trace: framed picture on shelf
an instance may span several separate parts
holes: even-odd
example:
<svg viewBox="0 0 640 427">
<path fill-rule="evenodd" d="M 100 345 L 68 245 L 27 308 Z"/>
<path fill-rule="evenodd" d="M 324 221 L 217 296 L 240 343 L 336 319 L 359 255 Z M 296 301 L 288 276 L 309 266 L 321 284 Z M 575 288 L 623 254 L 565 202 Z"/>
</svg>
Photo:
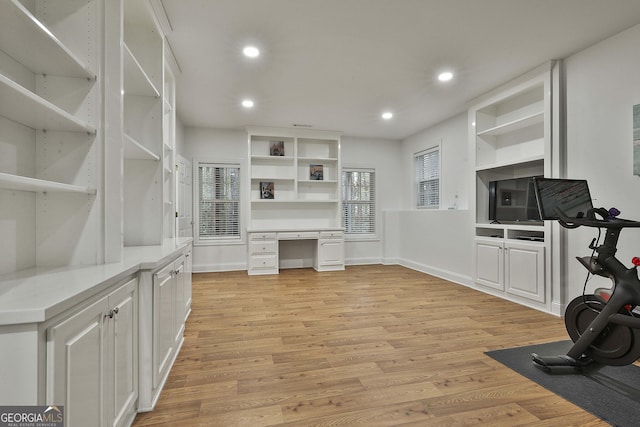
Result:
<svg viewBox="0 0 640 427">
<path fill-rule="evenodd" d="M 270 150 L 269 152 L 270 156 L 284 156 L 285 154 L 285 150 L 284 141 L 282 140 L 272 140 L 274 141 L 270 141 Z"/>
<path fill-rule="evenodd" d="M 259 183 L 260 189 L 260 199 L 274 199 L 275 197 L 275 193 L 274 182 L 270 181 L 262 181 Z"/>
<path fill-rule="evenodd" d="M 323 165 L 321 164 L 311 164 L 310 167 L 310 180 L 323 180 Z"/>
</svg>

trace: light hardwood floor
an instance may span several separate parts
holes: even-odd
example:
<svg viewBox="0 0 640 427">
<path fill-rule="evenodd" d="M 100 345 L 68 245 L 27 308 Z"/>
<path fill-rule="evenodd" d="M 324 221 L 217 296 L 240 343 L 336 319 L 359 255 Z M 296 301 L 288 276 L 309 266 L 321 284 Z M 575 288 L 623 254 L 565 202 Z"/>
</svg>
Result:
<svg viewBox="0 0 640 427">
<path fill-rule="evenodd" d="M 605 426 L 604 422 L 510 370 L 483 353 L 488 350 L 568 339 L 561 319 L 424 274 L 398 266 L 352 266 L 341 272 L 316 272 L 311 269 L 285 270 L 274 276 L 249 276 L 244 272 L 193 274 L 193 309 L 187 325 L 185 342 L 154 411 L 137 415 L 134 426 L 299 426 L 463 426 L 467 425 L 516 426 Z"/>
</svg>

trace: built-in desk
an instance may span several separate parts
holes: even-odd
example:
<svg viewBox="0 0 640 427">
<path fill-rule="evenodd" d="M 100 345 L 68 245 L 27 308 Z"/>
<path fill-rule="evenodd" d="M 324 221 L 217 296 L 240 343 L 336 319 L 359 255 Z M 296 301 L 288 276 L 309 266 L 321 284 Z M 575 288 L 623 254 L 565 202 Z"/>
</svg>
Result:
<svg viewBox="0 0 640 427">
<path fill-rule="evenodd" d="M 341 228 L 306 230 L 248 230 L 248 275 L 273 274 L 279 274 L 279 241 L 290 240 L 315 240 L 313 256 L 313 268 L 317 271 L 331 271 L 344 269 L 344 232 Z"/>
</svg>

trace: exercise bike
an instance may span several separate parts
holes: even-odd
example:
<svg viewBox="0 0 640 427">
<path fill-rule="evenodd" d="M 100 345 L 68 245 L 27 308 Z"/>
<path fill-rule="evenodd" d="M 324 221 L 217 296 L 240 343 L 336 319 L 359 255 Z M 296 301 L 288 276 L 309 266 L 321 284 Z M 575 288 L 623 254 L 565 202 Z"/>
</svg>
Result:
<svg viewBox="0 0 640 427">
<path fill-rule="evenodd" d="M 568 304 L 564 318 L 567 331 L 574 344 L 566 354 L 553 356 L 531 355 L 534 365 L 548 372 L 560 372 L 568 370 L 581 370 L 592 362 L 608 365 L 619 366 L 630 364 L 640 358 L 640 314 L 633 310 L 640 305 L 640 281 L 637 270 L 640 265 L 640 258 L 634 257 L 632 261 L 633 267 L 627 268 L 615 257 L 620 232 L 625 228 L 640 228 L 640 222 L 618 218 L 620 212 L 616 209 L 593 208 L 586 181 L 550 179 L 543 178 L 534 183 L 538 204 L 542 219 L 557 219 L 562 227 L 571 229 L 583 226 L 598 228 L 598 237 L 593 239 L 589 247 L 593 251 L 590 256 L 576 258 L 591 274 L 609 278 L 613 285 L 610 289 L 602 288 L 596 289 L 593 294 L 584 294 L 577 297 Z M 599 243 L 603 228 L 605 232 L 603 244 Z"/>
</svg>

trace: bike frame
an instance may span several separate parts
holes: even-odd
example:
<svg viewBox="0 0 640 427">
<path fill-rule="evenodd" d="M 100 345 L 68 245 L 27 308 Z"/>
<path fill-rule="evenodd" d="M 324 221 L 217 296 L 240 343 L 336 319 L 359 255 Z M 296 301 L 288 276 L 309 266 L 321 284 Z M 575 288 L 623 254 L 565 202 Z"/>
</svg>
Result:
<svg viewBox="0 0 640 427">
<path fill-rule="evenodd" d="M 603 244 L 595 249 L 597 255 L 594 261 L 603 269 L 595 273 L 612 279 L 614 285 L 612 295 L 601 311 L 567 353 L 569 357 L 578 360 L 599 335 L 610 323 L 623 325 L 631 328 L 640 329 L 640 318 L 619 313 L 620 309 L 628 305 L 634 307 L 640 304 L 640 281 L 635 267 L 627 268 L 615 257 L 617 250 L 617 244 L 622 228 L 631 227 L 640 227 L 640 222 L 623 220 L 609 221 L 604 221 L 592 219 L 581 220 L 564 217 L 559 223 L 568 228 L 575 228 L 582 225 L 607 229 Z"/>
</svg>

